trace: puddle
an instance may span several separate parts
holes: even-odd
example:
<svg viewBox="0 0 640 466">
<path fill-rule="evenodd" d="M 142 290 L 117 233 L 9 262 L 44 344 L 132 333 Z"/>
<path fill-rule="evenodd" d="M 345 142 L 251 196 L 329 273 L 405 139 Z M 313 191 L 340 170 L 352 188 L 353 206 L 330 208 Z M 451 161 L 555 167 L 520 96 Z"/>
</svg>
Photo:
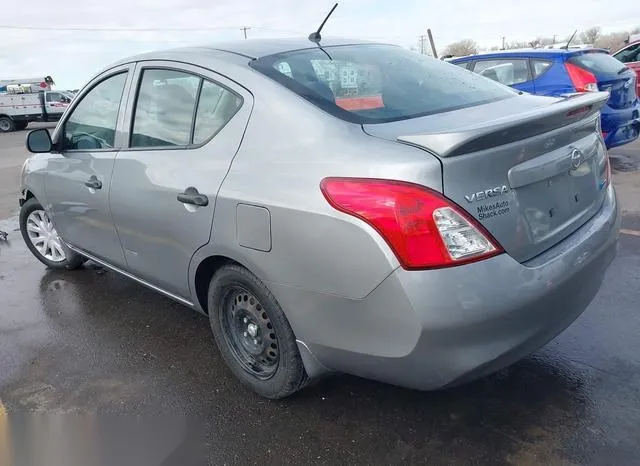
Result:
<svg viewBox="0 0 640 466">
<path fill-rule="evenodd" d="M 618 154 L 609 154 L 610 159 L 611 167 L 613 171 L 624 172 L 630 172 L 640 170 L 640 156 L 636 155 Z"/>
</svg>

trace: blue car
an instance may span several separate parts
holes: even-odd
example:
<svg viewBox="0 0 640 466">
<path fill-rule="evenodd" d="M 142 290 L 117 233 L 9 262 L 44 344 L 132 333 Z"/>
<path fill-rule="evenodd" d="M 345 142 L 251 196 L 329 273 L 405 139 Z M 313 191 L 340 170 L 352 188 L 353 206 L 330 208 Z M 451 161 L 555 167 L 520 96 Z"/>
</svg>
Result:
<svg viewBox="0 0 640 466">
<path fill-rule="evenodd" d="M 601 127 L 604 139 L 608 148 L 619 146 L 636 140 L 640 132 L 640 102 L 636 93 L 636 76 L 635 72 L 610 55 L 604 49 L 546 49 L 512 50 L 454 58 L 450 62 L 521 91 L 537 95 L 552 96 L 561 96 L 578 92 L 608 91 L 611 96 L 601 112 Z"/>
</svg>

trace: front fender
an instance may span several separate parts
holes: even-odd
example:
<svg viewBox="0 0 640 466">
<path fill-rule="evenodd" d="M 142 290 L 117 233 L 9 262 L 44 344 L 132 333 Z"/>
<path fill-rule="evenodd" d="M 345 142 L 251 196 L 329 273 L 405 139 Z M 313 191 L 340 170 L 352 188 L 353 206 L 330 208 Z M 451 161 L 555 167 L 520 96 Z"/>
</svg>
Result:
<svg viewBox="0 0 640 466">
<path fill-rule="evenodd" d="M 20 188 L 19 203 L 21 207 L 27 199 L 34 196 L 46 210 L 48 206 L 48 200 L 46 194 L 46 187 L 45 182 L 47 162 L 46 154 L 38 154 L 27 159 L 22 166 L 20 177 Z"/>
</svg>

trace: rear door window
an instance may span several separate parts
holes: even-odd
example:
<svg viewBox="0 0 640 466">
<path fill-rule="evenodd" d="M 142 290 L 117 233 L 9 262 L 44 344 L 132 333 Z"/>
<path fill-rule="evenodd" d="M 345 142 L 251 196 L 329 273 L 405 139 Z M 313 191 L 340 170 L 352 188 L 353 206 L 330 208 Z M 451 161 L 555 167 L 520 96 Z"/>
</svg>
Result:
<svg viewBox="0 0 640 466">
<path fill-rule="evenodd" d="M 453 110 L 509 98 L 517 95 L 514 91 L 484 79 L 453 64 L 421 55 L 396 46 L 378 45 L 349 45 L 307 49 L 268 56 L 250 62 L 250 66 L 331 114 L 348 121 L 359 123 L 380 123 L 400 120 Z"/>
<path fill-rule="evenodd" d="M 507 86 L 511 86 L 516 84 L 520 84 L 531 80 L 531 74 L 527 59 L 497 59 L 495 60 L 480 60 L 476 62 L 473 71 L 485 77 L 501 83 Z"/>
<path fill-rule="evenodd" d="M 193 143 L 197 145 L 206 142 L 217 134 L 236 113 L 240 108 L 242 104 L 241 97 L 221 86 L 206 80 L 203 83 L 196 113 Z"/>
<path fill-rule="evenodd" d="M 201 78 L 194 75 L 179 71 L 163 69 L 145 69 L 142 75 L 136 103 L 130 147 L 139 147 L 185 146 L 189 144 L 196 102 L 196 98 L 200 84 Z"/>
<path fill-rule="evenodd" d="M 531 61 L 533 69 L 533 79 L 536 79 L 543 75 L 552 65 L 552 62 L 547 60 L 533 59 Z"/>
</svg>

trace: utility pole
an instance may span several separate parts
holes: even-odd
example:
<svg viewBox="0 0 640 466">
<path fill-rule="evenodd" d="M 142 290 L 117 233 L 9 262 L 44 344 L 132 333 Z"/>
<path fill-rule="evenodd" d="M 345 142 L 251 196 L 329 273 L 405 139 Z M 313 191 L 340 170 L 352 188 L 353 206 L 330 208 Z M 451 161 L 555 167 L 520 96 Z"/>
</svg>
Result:
<svg viewBox="0 0 640 466">
<path fill-rule="evenodd" d="M 553 44 L 557 43 L 556 42 L 557 34 L 554 34 L 553 37 Z"/>
<path fill-rule="evenodd" d="M 251 29 L 251 27 L 243 27 L 239 29 L 242 31 L 243 31 L 245 41 L 247 38 L 247 30 Z"/>
<path fill-rule="evenodd" d="M 505 41 L 506 37 L 504 36 L 502 36 L 502 50 L 505 50 Z"/>
<path fill-rule="evenodd" d="M 430 28 L 428 28 L 427 31 L 429 40 L 434 58 L 438 58 L 434 40 L 433 41 L 433 36 Z"/>
<path fill-rule="evenodd" d="M 424 35 L 420 35 L 419 38 L 419 46 L 420 54 L 425 54 L 425 42 L 426 36 Z"/>
</svg>

